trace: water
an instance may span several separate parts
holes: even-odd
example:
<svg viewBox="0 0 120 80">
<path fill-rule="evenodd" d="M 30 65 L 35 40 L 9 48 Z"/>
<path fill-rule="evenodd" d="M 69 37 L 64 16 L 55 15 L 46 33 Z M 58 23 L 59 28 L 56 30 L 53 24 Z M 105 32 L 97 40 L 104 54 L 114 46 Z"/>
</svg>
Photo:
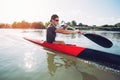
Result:
<svg viewBox="0 0 120 80">
<path fill-rule="evenodd" d="M 45 40 L 45 30 L 32 30 L 30 29 L 26 30 L 22 30 L 16 29 L 18 30 L 8 29 L 1 29 L 0 32 L 0 80 L 120 80 L 120 71 L 118 70 L 111 69 L 101 65 L 91 62 L 80 59 L 70 56 L 53 51 L 51 51 L 38 45 L 34 44 L 23 39 L 23 37 L 27 37 L 40 39 Z M 65 35 L 59 34 L 57 35 L 57 39 L 62 40 L 69 44 L 75 44 L 81 46 L 103 51 L 110 52 L 113 54 L 115 54 L 120 55 L 120 32 L 115 32 L 95 31 L 82 31 L 87 33 L 90 32 L 94 33 L 99 34 L 109 39 L 114 43 L 113 47 L 107 49 L 97 45 L 83 36 L 77 35 L 79 34 L 69 35 Z"/>
</svg>

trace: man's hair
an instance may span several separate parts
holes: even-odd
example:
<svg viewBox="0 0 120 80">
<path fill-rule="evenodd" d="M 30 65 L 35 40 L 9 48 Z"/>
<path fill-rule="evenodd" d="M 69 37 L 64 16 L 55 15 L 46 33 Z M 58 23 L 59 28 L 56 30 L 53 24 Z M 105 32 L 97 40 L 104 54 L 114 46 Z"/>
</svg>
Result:
<svg viewBox="0 0 120 80">
<path fill-rule="evenodd" d="M 51 18 L 50 22 L 51 22 L 53 18 L 54 21 L 55 18 L 59 18 L 58 15 L 54 14 L 51 16 Z"/>
</svg>

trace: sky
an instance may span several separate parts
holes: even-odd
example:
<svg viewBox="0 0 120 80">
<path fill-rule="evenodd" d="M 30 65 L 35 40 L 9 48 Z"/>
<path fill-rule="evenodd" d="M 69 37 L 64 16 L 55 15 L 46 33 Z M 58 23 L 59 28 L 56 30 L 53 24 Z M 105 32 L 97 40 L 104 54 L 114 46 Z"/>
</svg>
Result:
<svg viewBox="0 0 120 80">
<path fill-rule="evenodd" d="M 76 20 L 77 23 L 81 23 L 91 25 L 101 25 L 108 24 L 113 25 L 119 22 L 120 22 L 120 0 L 0 0 L 0 23 L 12 23 L 15 21 L 19 22 L 20 21 L 24 20 L 29 22 L 40 21 L 44 22 L 44 23 L 49 21 L 52 14 L 57 14 L 59 17 L 61 22 L 63 20 L 66 22 L 74 20 Z"/>
</svg>

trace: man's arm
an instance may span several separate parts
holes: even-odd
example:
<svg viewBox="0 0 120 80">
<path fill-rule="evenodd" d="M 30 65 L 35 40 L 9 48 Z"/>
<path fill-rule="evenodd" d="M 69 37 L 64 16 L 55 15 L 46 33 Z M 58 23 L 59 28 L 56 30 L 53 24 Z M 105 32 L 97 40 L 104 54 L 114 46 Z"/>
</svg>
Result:
<svg viewBox="0 0 120 80">
<path fill-rule="evenodd" d="M 77 33 L 81 31 L 79 30 L 66 30 L 63 28 L 59 28 L 54 31 L 57 33 L 68 34 Z"/>
</svg>

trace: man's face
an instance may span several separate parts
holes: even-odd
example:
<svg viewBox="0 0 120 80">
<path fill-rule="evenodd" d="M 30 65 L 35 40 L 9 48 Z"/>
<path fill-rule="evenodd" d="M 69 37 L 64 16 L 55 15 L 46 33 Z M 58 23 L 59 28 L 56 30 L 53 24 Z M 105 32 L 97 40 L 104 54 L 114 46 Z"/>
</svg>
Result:
<svg viewBox="0 0 120 80">
<path fill-rule="evenodd" d="M 52 23 L 56 26 L 57 26 L 59 22 L 59 18 L 56 18 L 52 20 Z"/>
</svg>

